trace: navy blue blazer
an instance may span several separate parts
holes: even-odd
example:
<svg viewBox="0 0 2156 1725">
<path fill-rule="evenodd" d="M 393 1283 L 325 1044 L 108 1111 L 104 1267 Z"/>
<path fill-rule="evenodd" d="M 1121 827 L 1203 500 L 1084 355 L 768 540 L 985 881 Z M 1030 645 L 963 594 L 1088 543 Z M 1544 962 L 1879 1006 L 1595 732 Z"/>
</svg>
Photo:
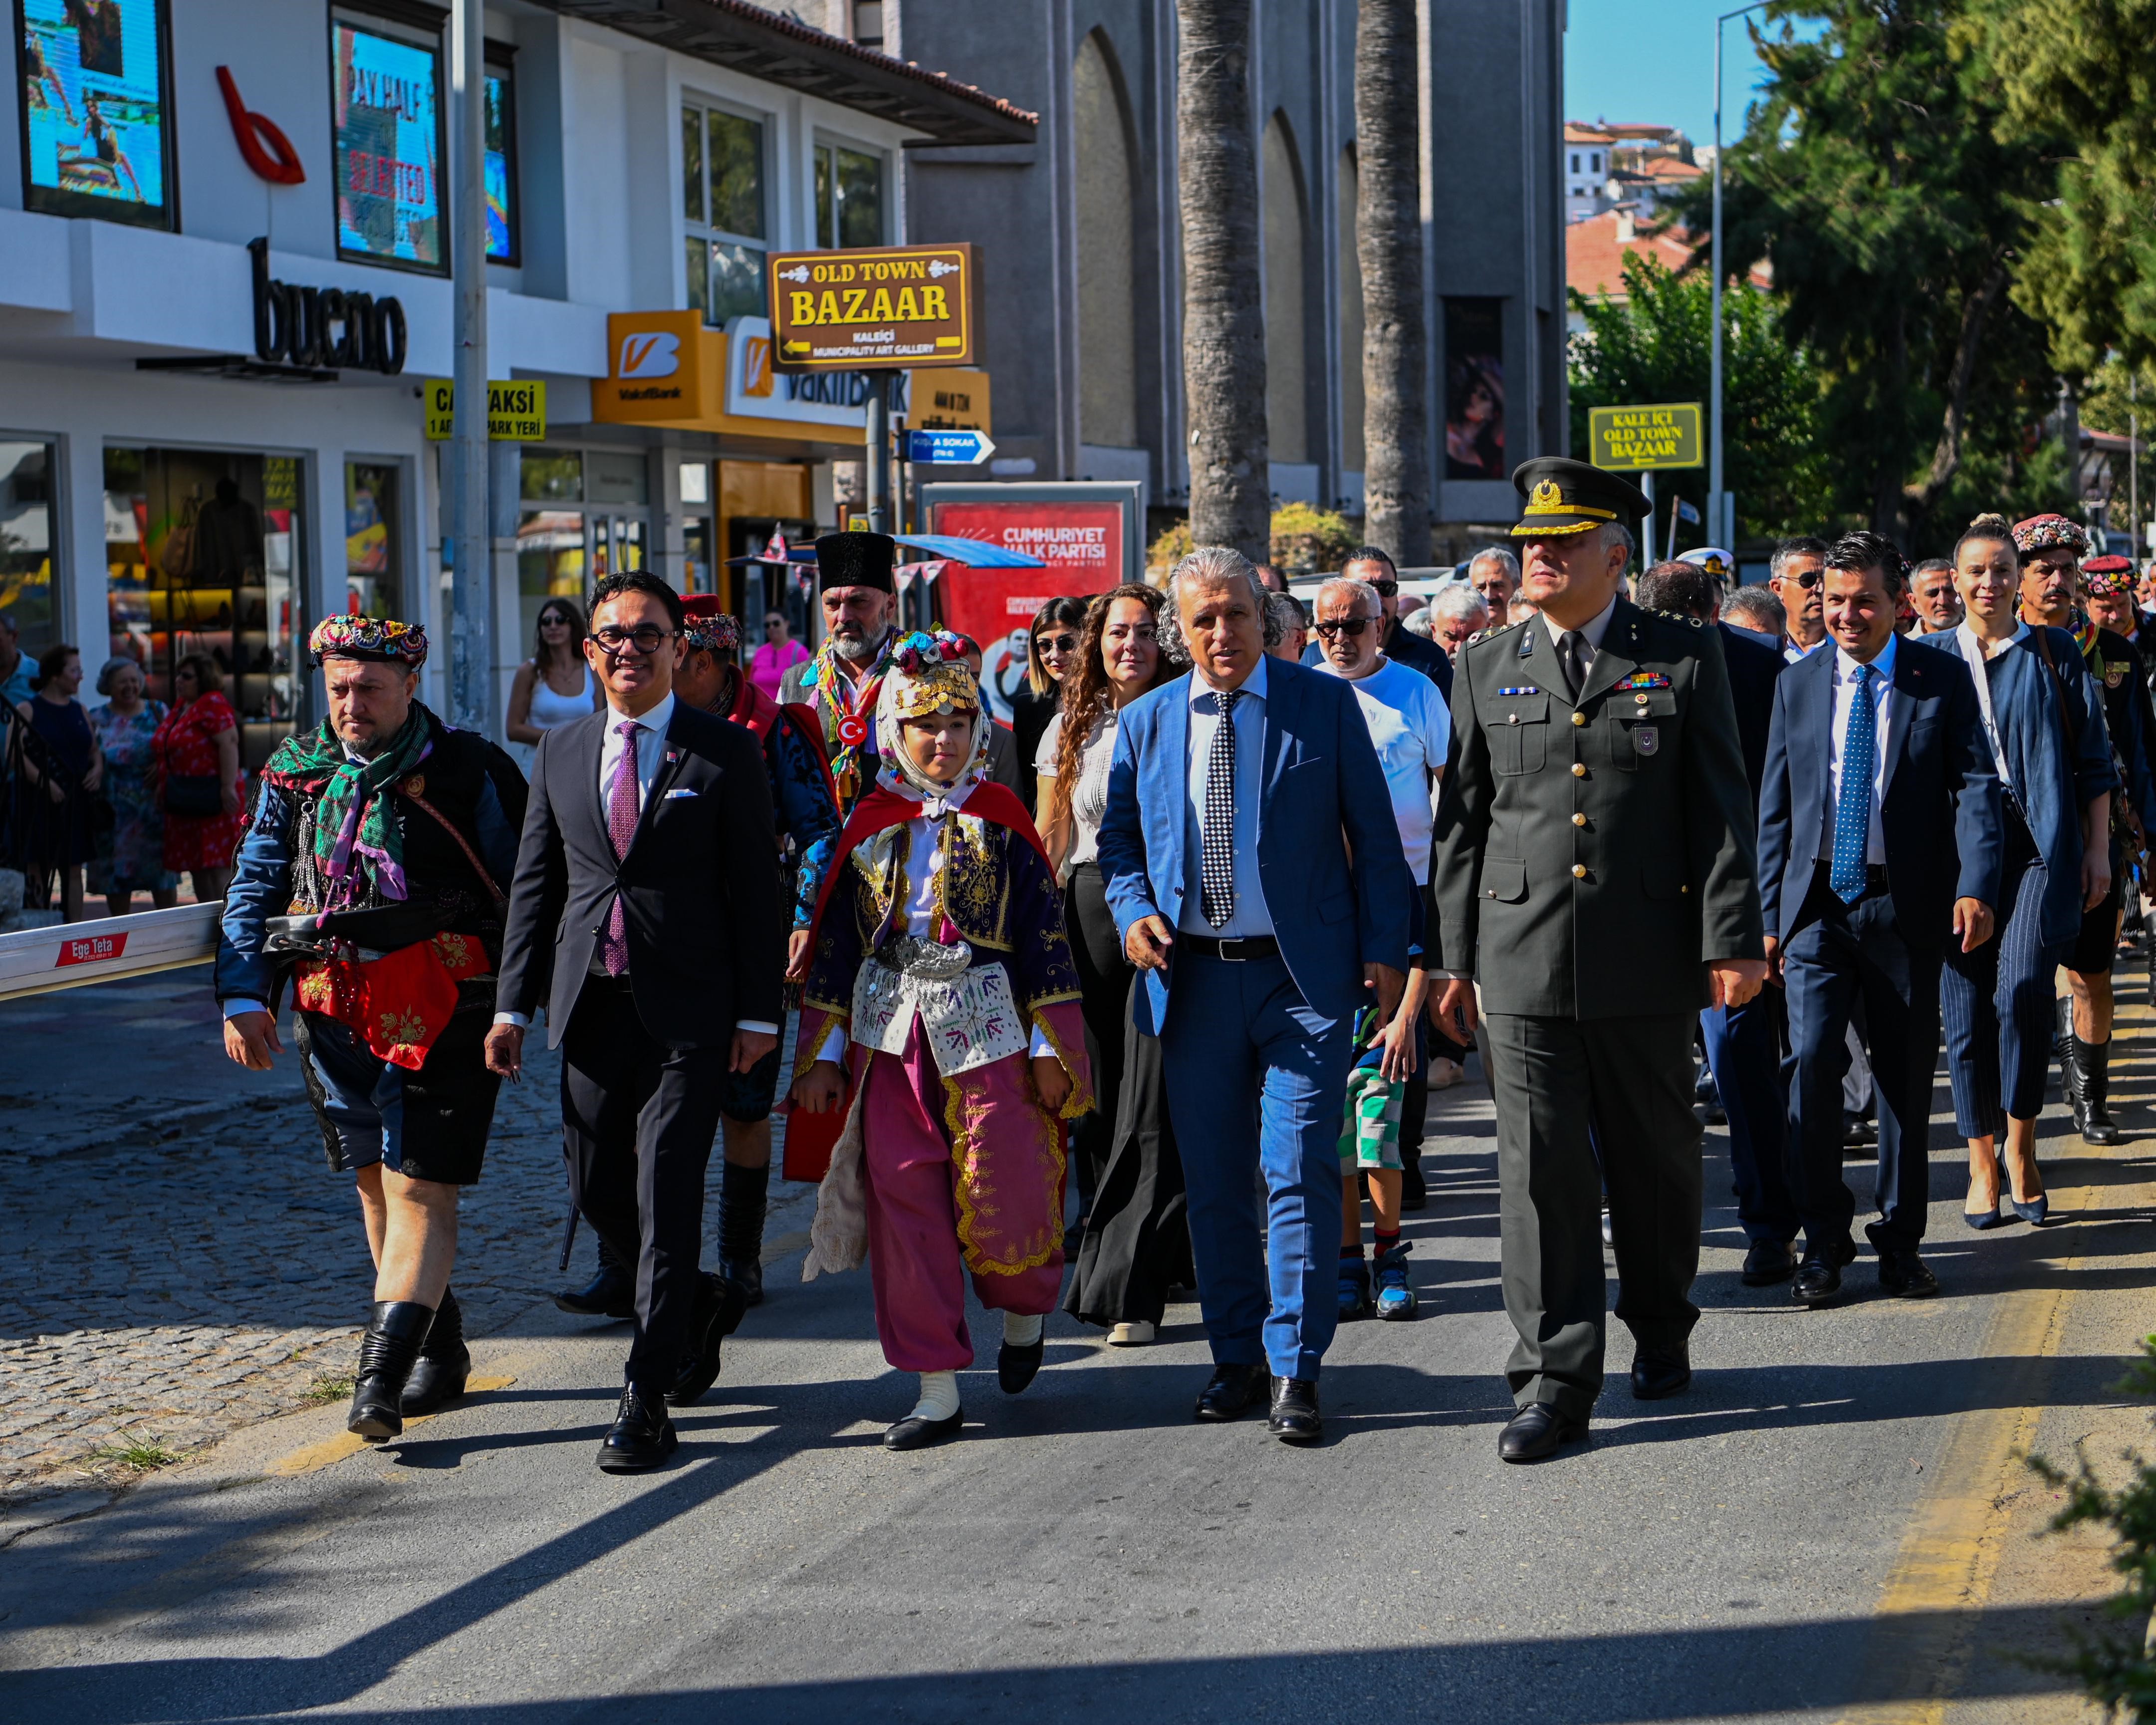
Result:
<svg viewBox="0 0 2156 1725">
<path fill-rule="evenodd" d="M 1973 681 L 1961 657 L 1904 636 L 1896 650 L 1881 818 L 1890 890 L 1901 936 L 1912 948 L 1935 951 L 1950 937 L 1953 901 L 1966 896 L 1997 907 L 2003 855 L 2001 797 Z M 1835 649 L 1830 641 L 1785 670 L 1779 678 L 1759 805 L 1759 877 L 1766 929 L 1784 943 L 1794 934 L 1814 876 L 1831 785 L 1830 754 Z"/>
<path fill-rule="evenodd" d="M 1786 665 L 1779 651 L 1763 635 L 1723 623 L 1719 625 L 1737 725 L 1756 819 L 1764 770 L 1774 704 L 1775 685 Z"/>
<path fill-rule="evenodd" d="M 1365 999 L 1363 966 L 1368 962 L 1407 969 L 1414 880 L 1405 861 L 1383 772 L 1349 682 L 1274 658 L 1268 665 L 1257 840 L 1259 876 L 1283 960 L 1306 1003 L 1330 1019 L 1349 1019 Z M 1142 916 L 1157 914 L 1178 927 L 1186 880 L 1190 673 L 1132 702 L 1121 715 L 1098 849 L 1107 901 L 1122 936 Z M 1174 959 L 1167 972 L 1148 971 L 1133 1007 L 1141 1029 L 1154 1034 L 1164 1024 Z"/>
</svg>

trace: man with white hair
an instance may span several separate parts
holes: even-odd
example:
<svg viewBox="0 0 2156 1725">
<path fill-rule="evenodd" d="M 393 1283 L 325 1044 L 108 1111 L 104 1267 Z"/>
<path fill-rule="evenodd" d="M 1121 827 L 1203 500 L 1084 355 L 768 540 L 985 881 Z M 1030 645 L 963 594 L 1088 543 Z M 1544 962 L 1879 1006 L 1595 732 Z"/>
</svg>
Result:
<svg viewBox="0 0 2156 1725">
<path fill-rule="evenodd" d="M 1503 616 L 1521 585 L 1520 565 L 1512 551 L 1493 546 L 1473 555 L 1464 572 L 1466 583 L 1481 597 L 1493 616 Z"/>
<path fill-rule="evenodd" d="M 1201 547 L 1178 562 L 1169 584 L 1174 635 L 1193 670 L 1122 709 L 1098 845 L 1107 900 L 1142 985 L 1132 998 L 1134 1022 L 1161 1040 L 1173 1124 L 1182 1155 L 1199 1292 L 1216 1368 L 1194 1409 L 1202 1422 L 1238 1419 L 1270 1388 L 1270 1431 L 1286 1442 L 1314 1444 L 1322 1435 L 1316 1379 L 1337 1322 L 1332 1266 L 1342 1217 L 1337 1144 L 1358 1011 L 1368 1001 L 1390 1023 L 1405 988 L 1413 882 L 1404 860 L 1383 774 L 1353 692 L 1341 681 L 1270 656 L 1265 594 L 1246 559 L 1230 548 Z"/>
<path fill-rule="evenodd" d="M 1399 620 L 1399 572 L 1390 556 L 1378 547 L 1364 546 L 1349 553 L 1339 572 L 1342 578 L 1366 581 L 1377 594 L 1383 608 L 1383 651 L 1394 660 L 1424 675 L 1435 683 L 1440 695 L 1449 698 L 1453 672 L 1450 658 L 1433 643 L 1427 643 L 1403 629 Z M 1314 646 L 1303 655 L 1301 663 L 1316 668 L 1322 658 Z"/>
<path fill-rule="evenodd" d="M 1430 603 L 1433 638 L 1455 660 L 1467 642 L 1474 636 L 1490 627 L 1492 614 L 1487 603 L 1473 587 L 1462 583 L 1441 588 Z"/>
</svg>

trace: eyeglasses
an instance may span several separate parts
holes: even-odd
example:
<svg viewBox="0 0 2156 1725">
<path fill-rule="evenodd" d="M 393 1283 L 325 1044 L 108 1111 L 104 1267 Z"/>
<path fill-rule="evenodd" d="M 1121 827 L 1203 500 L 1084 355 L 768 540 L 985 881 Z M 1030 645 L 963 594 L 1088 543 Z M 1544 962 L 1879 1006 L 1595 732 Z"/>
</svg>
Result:
<svg viewBox="0 0 2156 1725">
<path fill-rule="evenodd" d="M 1782 576 L 1777 578 L 1785 581 L 1793 581 L 1802 588 L 1809 590 L 1821 584 L 1824 578 L 1824 571 L 1809 571 L 1799 574 Z"/>
<path fill-rule="evenodd" d="M 1366 618 L 1318 622 L 1315 626 L 1316 632 L 1325 639 L 1330 640 L 1343 634 L 1352 639 L 1362 637 L 1374 619 Z"/>
<path fill-rule="evenodd" d="M 540 628 L 562 627 L 566 628 L 572 626 L 571 619 L 564 614 L 549 613 L 542 615 L 538 620 Z"/>
<path fill-rule="evenodd" d="M 1066 655 L 1077 649 L 1079 642 L 1075 634 L 1060 634 L 1053 637 L 1037 637 L 1035 642 L 1037 649 L 1045 655 L 1050 652 Z"/>
<path fill-rule="evenodd" d="M 1395 579 L 1378 579 L 1369 583 L 1382 598 L 1391 598 L 1396 597 L 1399 592 L 1399 582 Z"/>
<path fill-rule="evenodd" d="M 588 638 L 610 656 L 619 656 L 632 648 L 637 655 L 654 655 L 665 640 L 674 638 L 675 632 L 647 624 L 629 630 L 617 625 L 609 625 L 593 632 Z"/>
</svg>

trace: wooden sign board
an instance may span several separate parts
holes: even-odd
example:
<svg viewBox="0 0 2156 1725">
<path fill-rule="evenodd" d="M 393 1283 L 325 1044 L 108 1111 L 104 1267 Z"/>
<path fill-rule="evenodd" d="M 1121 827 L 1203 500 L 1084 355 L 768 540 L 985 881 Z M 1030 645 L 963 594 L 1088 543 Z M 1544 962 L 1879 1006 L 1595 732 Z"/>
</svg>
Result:
<svg viewBox="0 0 2156 1725">
<path fill-rule="evenodd" d="M 773 254 L 767 268 L 774 366 L 782 372 L 974 366 L 979 335 L 976 259 L 971 244 L 957 244 Z"/>
</svg>

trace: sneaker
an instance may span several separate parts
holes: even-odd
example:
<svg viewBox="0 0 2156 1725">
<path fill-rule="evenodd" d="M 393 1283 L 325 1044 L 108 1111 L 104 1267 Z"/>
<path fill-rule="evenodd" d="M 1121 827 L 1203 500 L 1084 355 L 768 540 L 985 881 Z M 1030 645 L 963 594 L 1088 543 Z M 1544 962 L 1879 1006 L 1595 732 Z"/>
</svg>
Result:
<svg viewBox="0 0 2156 1725">
<path fill-rule="evenodd" d="M 1382 1320 L 1399 1321 L 1414 1318 L 1418 1308 L 1417 1296 L 1409 1284 L 1406 1260 L 1410 1247 L 1409 1243 L 1403 1242 L 1383 1253 L 1373 1267 L 1376 1316 Z"/>
<path fill-rule="evenodd" d="M 1132 1321 L 1116 1323 L 1109 1331 L 1106 1340 L 1108 1345 L 1116 1347 L 1134 1347 L 1149 1344 L 1156 1339 L 1157 1326 L 1147 1321 Z"/>
<path fill-rule="evenodd" d="M 1371 1294 L 1368 1267 L 1363 1259 L 1340 1260 L 1337 1289 L 1337 1320 L 1343 1322 L 1358 1320 L 1367 1315 L 1370 1308 Z"/>
</svg>

